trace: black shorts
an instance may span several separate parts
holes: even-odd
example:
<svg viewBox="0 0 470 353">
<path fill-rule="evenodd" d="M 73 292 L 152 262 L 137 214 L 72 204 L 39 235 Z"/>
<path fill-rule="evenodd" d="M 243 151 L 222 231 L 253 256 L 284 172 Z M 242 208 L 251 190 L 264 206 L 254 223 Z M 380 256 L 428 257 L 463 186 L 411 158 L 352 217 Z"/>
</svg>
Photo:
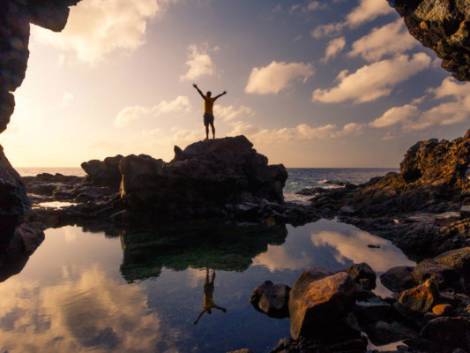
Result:
<svg viewBox="0 0 470 353">
<path fill-rule="evenodd" d="M 214 123 L 214 115 L 209 113 L 205 113 L 204 116 L 204 125 L 206 125 L 206 126 Z"/>
</svg>

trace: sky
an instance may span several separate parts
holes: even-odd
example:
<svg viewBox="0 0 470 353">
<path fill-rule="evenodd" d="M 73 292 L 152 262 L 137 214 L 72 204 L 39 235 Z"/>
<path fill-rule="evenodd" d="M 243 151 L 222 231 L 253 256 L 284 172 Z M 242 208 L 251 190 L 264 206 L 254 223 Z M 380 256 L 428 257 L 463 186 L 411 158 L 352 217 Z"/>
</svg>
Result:
<svg viewBox="0 0 470 353">
<path fill-rule="evenodd" d="M 216 94 L 227 89 L 228 95 L 219 99 L 215 112 L 217 137 L 245 134 L 260 152 L 268 156 L 271 163 L 282 163 L 289 167 L 397 167 L 407 149 L 417 141 L 434 137 L 450 139 L 463 135 L 470 122 L 470 83 L 459 83 L 440 67 L 441 60 L 409 35 L 400 18 L 385 0 L 132 0 L 84 0 L 72 9 L 66 29 L 58 34 L 33 26 L 30 44 L 30 59 L 25 82 L 15 93 L 17 108 L 7 131 L 0 136 L 0 140 L 10 161 L 17 167 L 78 167 L 82 161 L 120 154 L 146 154 L 166 160 L 172 160 L 174 144 L 182 147 L 204 138 L 202 101 L 192 86 L 194 81 L 205 91 L 210 90 Z"/>
</svg>

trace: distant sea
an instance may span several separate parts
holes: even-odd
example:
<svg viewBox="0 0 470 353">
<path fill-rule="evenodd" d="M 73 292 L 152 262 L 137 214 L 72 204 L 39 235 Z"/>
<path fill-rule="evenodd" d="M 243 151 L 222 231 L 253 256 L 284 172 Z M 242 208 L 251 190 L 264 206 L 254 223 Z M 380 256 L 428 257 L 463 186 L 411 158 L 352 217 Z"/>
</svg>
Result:
<svg viewBox="0 0 470 353">
<path fill-rule="evenodd" d="M 374 177 L 382 176 L 397 169 L 383 168 L 288 168 L 289 178 L 286 184 L 284 191 L 288 199 L 293 199 L 295 192 L 305 188 L 314 187 L 333 187 L 330 185 L 324 183 L 333 180 L 346 181 L 356 184 L 364 183 Z M 85 176 L 85 172 L 80 168 L 18 168 L 19 173 L 23 176 L 33 176 L 42 173 L 49 173 L 53 174 L 58 173 L 65 175 Z"/>
</svg>

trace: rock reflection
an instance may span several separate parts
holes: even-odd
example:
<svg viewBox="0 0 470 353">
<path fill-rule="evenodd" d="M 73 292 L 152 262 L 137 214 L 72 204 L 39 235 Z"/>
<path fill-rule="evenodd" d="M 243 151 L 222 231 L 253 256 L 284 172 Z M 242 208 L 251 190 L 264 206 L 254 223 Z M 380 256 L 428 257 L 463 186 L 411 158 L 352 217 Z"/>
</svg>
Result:
<svg viewBox="0 0 470 353">
<path fill-rule="evenodd" d="M 129 282 L 159 276 L 163 267 L 181 272 L 189 268 L 198 269 L 210 268 L 215 270 L 234 271 L 243 271 L 249 268 L 254 257 L 267 250 L 269 244 L 284 244 L 287 234 L 286 226 L 267 227 L 256 225 L 240 225 L 221 223 L 192 223 L 192 224 L 168 227 L 161 227 L 157 229 L 138 231 L 127 231 L 121 237 L 124 256 L 121 272 L 124 278 Z"/>
<path fill-rule="evenodd" d="M 111 279 L 99 268 L 95 267 L 82 272 L 76 280 L 66 278 L 61 284 L 42 287 L 37 283 L 30 283 L 13 278 L 0 287 L 0 345 L 1 350 L 15 353 L 44 352 L 47 346 L 47 353 L 80 352 L 90 351 L 97 352 L 127 352 L 140 353 L 154 351 L 157 345 L 167 345 L 166 352 L 177 352 L 177 350 L 164 340 L 163 330 L 159 317 L 154 313 L 149 313 L 146 295 L 140 287 L 117 282 Z"/>
</svg>

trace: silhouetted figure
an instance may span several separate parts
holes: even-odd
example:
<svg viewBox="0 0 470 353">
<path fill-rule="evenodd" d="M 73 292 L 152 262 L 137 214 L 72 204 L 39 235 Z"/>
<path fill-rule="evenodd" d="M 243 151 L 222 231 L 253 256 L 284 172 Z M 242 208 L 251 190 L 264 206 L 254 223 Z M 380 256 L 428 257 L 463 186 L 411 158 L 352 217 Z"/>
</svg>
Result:
<svg viewBox="0 0 470 353">
<path fill-rule="evenodd" d="M 204 122 L 206 133 L 206 140 L 210 139 L 209 138 L 209 126 L 211 127 L 213 139 L 215 139 L 214 114 L 213 111 L 214 104 L 217 99 L 228 93 L 226 91 L 212 98 L 212 94 L 209 90 L 205 96 L 196 84 L 193 84 L 193 87 L 196 89 L 203 99 L 205 103 L 204 108 Z"/>
<path fill-rule="evenodd" d="M 194 321 L 194 325 L 196 325 L 205 313 L 211 314 L 213 309 L 217 309 L 225 313 L 228 310 L 215 304 L 214 299 L 214 283 L 216 275 L 214 269 L 210 277 L 210 269 L 206 267 L 206 278 L 204 288 L 204 296 L 203 309 L 196 320 Z"/>
</svg>

